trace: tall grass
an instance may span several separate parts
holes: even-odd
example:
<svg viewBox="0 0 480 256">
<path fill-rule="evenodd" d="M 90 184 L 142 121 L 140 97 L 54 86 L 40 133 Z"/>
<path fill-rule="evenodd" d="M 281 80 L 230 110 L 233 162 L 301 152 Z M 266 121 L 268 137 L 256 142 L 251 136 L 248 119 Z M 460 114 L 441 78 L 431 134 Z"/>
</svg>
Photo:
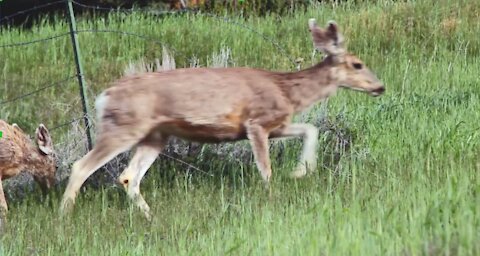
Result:
<svg viewBox="0 0 480 256">
<path fill-rule="evenodd" d="M 246 21 L 234 17 L 230 19 L 252 28 L 279 43 L 286 52 L 286 56 L 269 42 L 250 31 L 228 22 L 202 15 L 188 15 L 157 18 L 139 13 L 125 15 L 113 14 L 104 19 L 80 19 L 79 29 L 104 29 L 128 31 L 149 36 L 162 43 L 111 33 L 80 33 L 79 37 L 90 94 L 94 96 L 122 73 L 129 61 L 144 58 L 151 60 L 160 57 L 163 45 L 175 52 L 177 67 L 189 66 L 193 56 L 205 67 L 224 46 L 231 49 L 233 65 L 258 67 L 275 70 L 294 70 L 294 64 L 286 57 L 305 59 L 304 67 L 318 61 L 319 55 L 312 57 L 312 45 L 306 25 L 308 18 L 316 17 L 321 25 L 331 19 L 336 20 L 344 32 L 350 50 L 361 58 L 387 85 L 387 94 L 375 99 L 356 92 L 341 91 L 329 101 L 328 112 L 332 118 L 341 113 L 342 119 L 355 136 L 349 152 L 335 169 L 324 169 L 303 180 L 291 180 L 286 177 L 299 153 L 297 146 L 288 147 L 275 162 L 271 198 L 263 190 L 255 166 L 231 163 L 220 159 L 208 159 L 208 164 L 198 162 L 206 173 L 187 171 L 185 167 L 163 158 L 150 171 L 141 186 L 155 216 L 152 223 L 145 222 L 138 210 L 131 206 L 121 189 L 88 190 L 80 195 L 75 213 L 68 219 L 59 219 L 56 209 L 63 189 L 54 190 L 43 202 L 34 197 L 10 204 L 8 225 L 1 240 L 0 253 L 7 255 L 39 254 L 44 255 L 160 255 L 180 254 L 185 255 L 376 255 L 478 255 L 480 251 L 480 180 L 479 176 L 480 116 L 479 58 L 480 48 L 478 15 L 480 7 L 479 1 L 419 0 L 406 2 L 378 1 L 339 5 L 322 5 L 286 16 L 249 17 Z M 74 73 L 70 41 L 64 38 L 24 47 L 0 50 L 0 95 L 9 98 Z M 72 81 L 24 101 L 0 106 L 0 117 L 21 124 L 29 132 L 40 121 L 52 126 L 81 113 L 76 82 Z M 58 34 L 68 29 L 61 19 L 54 23 L 42 23 L 30 31 L 8 29 L 1 32 L 0 45 Z M 321 143 L 330 143 L 328 133 L 319 137 Z M 56 136 L 60 141 L 64 130 L 60 129 Z"/>
</svg>

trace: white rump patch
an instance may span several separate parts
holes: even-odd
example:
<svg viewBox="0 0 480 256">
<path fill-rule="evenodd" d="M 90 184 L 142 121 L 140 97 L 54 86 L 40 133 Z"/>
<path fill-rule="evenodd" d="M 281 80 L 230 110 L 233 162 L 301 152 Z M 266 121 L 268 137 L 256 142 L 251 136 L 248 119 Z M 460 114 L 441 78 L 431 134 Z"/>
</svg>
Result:
<svg viewBox="0 0 480 256">
<path fill-rule="evenodd" d="M 107 103 L 108 98 L 105 94 L 105 92 L 102 92 L 96 99 L 95 103 L 95 107 L 97 116 L 97 120 L 100 121 L 103 116 L 104 110 Z"/>
</svg>

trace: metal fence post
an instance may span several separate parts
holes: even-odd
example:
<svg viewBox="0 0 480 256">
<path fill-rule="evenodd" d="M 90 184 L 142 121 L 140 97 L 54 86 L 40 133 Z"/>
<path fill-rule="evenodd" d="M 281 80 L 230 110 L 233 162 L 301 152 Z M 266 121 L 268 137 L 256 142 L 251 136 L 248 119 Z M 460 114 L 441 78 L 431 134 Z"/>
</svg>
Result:
<svg viewBox="0 0 480 256">
<path fill-rule="evenodd" d="M 81 63 L 81 57 L 77 37 L 76 23 L 75 16 L 73 11 L 72 0 L 66 0 L 67 7 L 69 15 L 69 24 L 72 43 L 75 60 L 76 67 L 77 71 L 77 76 L 80 87 L 80 94 L 82 102 L 84 116 L 84 120 L 86 128 L 87 141 L 88 145 L 88 149 L 91 150 L 93 146 L 91 128 L 89 118 L 90 117 L 89 110 L 89 106 L 86 87 L 86 82 L 85 84 L 83 69 Z"/>
</svg>

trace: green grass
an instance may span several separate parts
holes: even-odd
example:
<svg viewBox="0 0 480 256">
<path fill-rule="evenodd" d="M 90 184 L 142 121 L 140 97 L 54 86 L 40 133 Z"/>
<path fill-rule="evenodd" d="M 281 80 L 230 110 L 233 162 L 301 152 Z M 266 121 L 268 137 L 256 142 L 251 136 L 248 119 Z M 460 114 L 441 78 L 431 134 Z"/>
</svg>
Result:
<svg viewBox="0 0 480 256">
<path fill-rule="evenodd" d="M 149 172 L 142 185 L 143 193 L 155 216 L 152 223 L 147 223 L 119 189 L 89 190 L 79 196 L 74 214 L 67 220 L 58 218 L 57 207 L 63 189 L 53 191 L 44 202 L 34 196 L 23 201 L 11 202 L 8 223 L 2 239 L 0 254 L 11 255 L 262 255 L 480 255 L 480 163 L 478 159 L 480 142 L 480 91 L 479 80 L 480 30 L 478 1 L 419 0 L 406 3 L 378 1 L 356 5 L 324 6 L 283 17 L 270 16 L 245 20 L 232 19 L 255 29 L 278 42 L 292 58 L 303 57 L 308 65 L 319 58 L 312 59 L 312 45 L 307 28 L 307 18 L 316 17 L 322 26 L 329 19 L 336 20 L 344 32 L 350 50 L 362 58 L 387 86 L 387 93 L 379 98 L 344 90 L 329 100 L 329 116 L 340 114 L 355 136 L 352 147 L 336 169 L 324 169 L 302 180 L 289 180 L 287 175 L 300 152 L 297 144 L 290 144 L 280 159 L 275 161 L 271 198 L 264 192 L 254 164 L 243 165 L 217 159 L 208 159 L 209 164 L 192 161 L 214 177 L 197 172 L 186 172 L 185 167 L 162 158 Z M 290 71 L 294 66 L 271 43 L 244 28 L 203 16 L 170 17 L 161 19 L 133 13 L 79 21 L 79 29 L 116 29 L 148 35 L 175 49 L 177 66 L 188 66 L 188 59 L 196 55 L 203 66 L 211 62 L 211 55 L 225 46 L 230 48 L 236 65 Z M 24 47 L 0 49 L 0 96 L 10 98 L 75 73 L 69 36 L 60 39 Z M 137 38 L 108 33 L 81 33 L 79 37 L 90 94 L 95 95 L 121 74 L 128 61 L 144 57 L 150 60 L 160 56 L 162 45 Z M 39 121 L 53 126 L 81 114 L 76 81 L 72 81 L 20 102 L 0 106 L 0 117 L 18 123 L 31 133 Z M 68 25 L 59 20 L 52 24 L 44 22 L 31 31 L 8 29 L 1 32 L 0 45 L 46 37 L 67 31 Z M 61 142 L 67 128 L 57 130 L 54 138 Z M 321 143 L 331 143 L 325 136 Z"/>
</svg>

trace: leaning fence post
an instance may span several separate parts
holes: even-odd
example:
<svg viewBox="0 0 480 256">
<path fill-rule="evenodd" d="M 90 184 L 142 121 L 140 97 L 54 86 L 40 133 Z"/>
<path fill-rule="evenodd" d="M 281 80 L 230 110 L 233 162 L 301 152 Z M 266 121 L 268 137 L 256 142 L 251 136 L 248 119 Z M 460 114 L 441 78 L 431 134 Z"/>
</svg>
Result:
<svg viewBox="0 0 480 256">
<path fill-rule="evenodd" d="M 72 0 L 66 0 L 67 7 L 69 15 L 69 22 L 70 32 L 77 71 L 77 76 L 80 87 L 80 94 L 82 102 L 84 116 L 84 120 L 86 128 L 87 141 L 88 145 L 88 149 L 91 150 L 93 146 L 92 139 L 91 128 L 89 118 L 90 117 L 89 110 L 89 106 L 86 88 L 86 82 L 85 84 L 83 69 L 81 63 L 81 57 L 77 37 L 76 23 L 72 4 Z"/>
</svg>

